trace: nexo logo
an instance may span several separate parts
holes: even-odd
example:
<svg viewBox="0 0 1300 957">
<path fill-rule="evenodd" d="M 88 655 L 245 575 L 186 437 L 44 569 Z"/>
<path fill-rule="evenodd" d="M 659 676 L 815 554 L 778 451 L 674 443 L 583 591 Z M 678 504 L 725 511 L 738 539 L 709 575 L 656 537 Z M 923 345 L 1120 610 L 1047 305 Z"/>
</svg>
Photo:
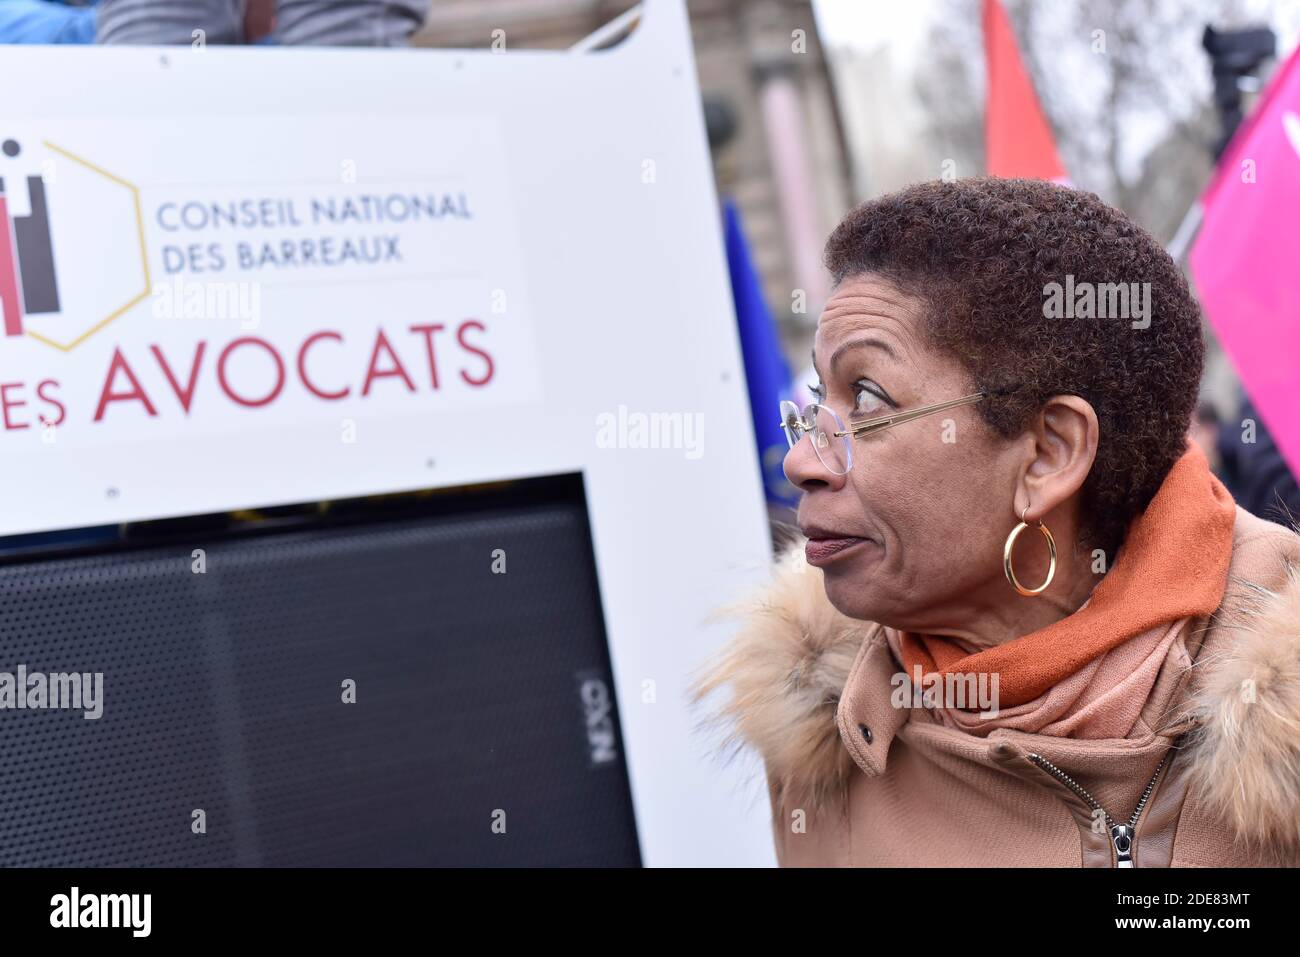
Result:
<svg viewBox="0 0 1300 957">
<path fill-rule="evenodd" d="M 617 761 L 619 756 L 614 718 L 614 702 L 607 683 L 598 672 L 588 670 L 578 673 L 579 692 L 585 723 L 589 762 L 590 766 L 609 765 Z"/>
<path fill-rule="evenodd" d="M 0 328 L 5 339 L 25 335 L 66 352 L 147 297 L 149 288 L 138 187 L 49 142 L 36 143 L 34 148 L 14 137 L 0 140 Z M 63 218 L 56 224 L 51 214 L 52 193 L 59 193 Z M 60 269 L 68 252 L 68 270 L 76 272 L 76 284 Z M 72 269 L 79 264 L 93 268 Z"/>
</svg>

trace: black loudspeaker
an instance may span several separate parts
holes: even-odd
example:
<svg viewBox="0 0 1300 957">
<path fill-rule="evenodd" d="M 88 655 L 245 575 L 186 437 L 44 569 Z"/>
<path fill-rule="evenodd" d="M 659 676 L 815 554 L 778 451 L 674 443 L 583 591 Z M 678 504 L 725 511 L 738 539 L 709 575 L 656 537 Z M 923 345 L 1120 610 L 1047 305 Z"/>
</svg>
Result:
<svg viewBox="0 0 1300 957">
<path fill-rule="evenodd" d="M 351 866 L 639 865 L 640 859 L 581 482 L 559 482 L 565 493 L 519 496 L 509 488 L 478 496 L 467 511 L 457 500 L 439 502 L 433 513 L 349 517 L 257 532 L 174 528 L 161 541 L 103 544 L 67 556 L 8 559 L 0 567 L 0 672 L 103 673 L 103 714 L 95 721 L 74 710 L 0 709 L 0 864 L 8 866 Z M 355 703 L 346 703 L 348 682 L 355 683 Z"/>
</svg>

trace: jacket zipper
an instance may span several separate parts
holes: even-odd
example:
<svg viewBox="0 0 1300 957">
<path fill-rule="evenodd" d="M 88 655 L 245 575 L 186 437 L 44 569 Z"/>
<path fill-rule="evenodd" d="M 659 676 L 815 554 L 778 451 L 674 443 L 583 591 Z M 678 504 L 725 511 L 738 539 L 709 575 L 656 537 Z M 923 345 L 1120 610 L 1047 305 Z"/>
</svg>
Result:
<svg viewBox="0 0 1300 957">
<path fill-rule="evenodd" d="M 1156 782 L 1172 750 L 1171 748 L 1162 758 L 1156 768 L 1127 824 L 1117 824 L 1094 797 L 1067 774 L 1039 754 L 1032 753 L 1027 756 L 1038 766 L 1052 774 L 1065 784 L 1094 810 L 1102 813 L 1109 828 L 1118 868 L 1131 868 L 1135 866 L 1131 854 L 1136 824 L 1154 788 Z"/>
</svg>

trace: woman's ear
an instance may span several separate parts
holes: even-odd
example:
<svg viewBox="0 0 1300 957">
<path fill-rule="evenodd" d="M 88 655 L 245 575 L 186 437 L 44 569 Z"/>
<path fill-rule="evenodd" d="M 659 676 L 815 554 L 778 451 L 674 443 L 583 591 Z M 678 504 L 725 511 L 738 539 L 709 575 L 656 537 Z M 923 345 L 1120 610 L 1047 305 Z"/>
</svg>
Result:
<svg viewBox="0 0 1300 957">
<path fill-rule="evenodd" d="M 1022 479 L 1023 498 L 1017 494 L 1016 513 L 1028 506 L 1030 520 L 1041 517 L 1072 497 L 1080 490 L 1092 468 L 1098 448 L 1099 430 L 1096 414 L 1091 404 L 1079 396 L 1060 395 L 1049 398 L 1029 428 L 1032 446 L 1026 461 Z"/>
</svg>

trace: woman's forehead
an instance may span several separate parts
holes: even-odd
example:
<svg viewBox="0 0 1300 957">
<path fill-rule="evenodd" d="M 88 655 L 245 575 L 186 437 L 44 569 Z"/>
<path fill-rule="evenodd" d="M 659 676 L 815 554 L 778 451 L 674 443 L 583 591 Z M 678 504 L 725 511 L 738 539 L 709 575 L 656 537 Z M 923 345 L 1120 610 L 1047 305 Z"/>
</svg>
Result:
<svg viewBox="0 0 1300 957">
<path fill-rule="evenodd" d="M 826 359 L 839 344 L 859 334 L 869 332 L 893 346 L 893 351 L 901 355 L 911 352 L 916 339 L 916 326 L 921 314 L 920 304 L 915 298 L 901 292 L 891 285 L 878 279 L 859 278 L 843 281 L 828 299 L 819 319 L 815 342 L 814 354 L 819 360 Z"/>
<path fill-rule="evenodd" d="M 916 297 L 900 290 L 892 283 L 880 277 L 861 276 L 848 278 L 837 285 L 827 300 L 820 316 L 819 324 L 831 327 L 858 324 L 877 325 L 881 323 L 902 322 L 910 326 L 918 319 L 923 305 Z"/>
</svg>

